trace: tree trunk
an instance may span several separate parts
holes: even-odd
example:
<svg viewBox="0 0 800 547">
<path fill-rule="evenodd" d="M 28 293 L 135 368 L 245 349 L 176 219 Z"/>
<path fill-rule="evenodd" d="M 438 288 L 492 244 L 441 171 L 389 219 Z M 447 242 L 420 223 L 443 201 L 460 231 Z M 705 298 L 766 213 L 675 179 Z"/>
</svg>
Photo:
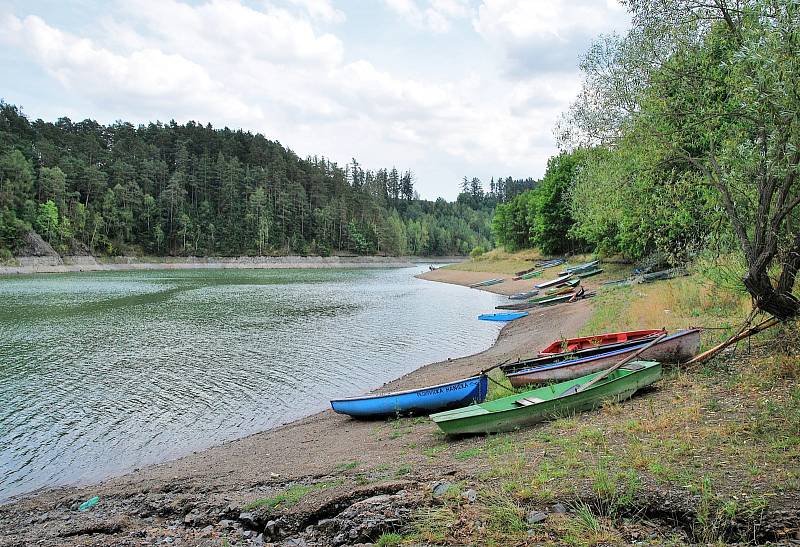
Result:
<svg viewBox="0 0 800 547">
<path fill-rule="evenodd" d="M 773 286 L 766 271 L 754 271 L 751 269 L 743 279 L 743 283 L 754 299 L 756 307 L 770 314 L 781 321 L 785 321 L 793 318 L 800 314 L 800 302 L 788 291 L 776 291 Z"/>
</svg>

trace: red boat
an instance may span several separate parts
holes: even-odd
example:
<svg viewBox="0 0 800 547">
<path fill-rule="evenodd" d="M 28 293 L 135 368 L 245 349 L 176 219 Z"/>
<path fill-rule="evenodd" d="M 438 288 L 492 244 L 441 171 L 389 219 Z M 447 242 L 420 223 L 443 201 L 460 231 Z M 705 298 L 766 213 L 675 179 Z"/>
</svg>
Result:
<svg viewBox="0 0 800 547">
<path fill-rule="evenodd" d="M 662 329 L 652 329 L 650 330 L 643 330 L 612 333 L 607 333 L 596 335 L 555 341 L 539 352 L 539 356 L 547 356 L 565 352 L 570 352 L 605 345 L 637 340 L 645 340 L 665 333 L 666 331 Z"/>
</svg>

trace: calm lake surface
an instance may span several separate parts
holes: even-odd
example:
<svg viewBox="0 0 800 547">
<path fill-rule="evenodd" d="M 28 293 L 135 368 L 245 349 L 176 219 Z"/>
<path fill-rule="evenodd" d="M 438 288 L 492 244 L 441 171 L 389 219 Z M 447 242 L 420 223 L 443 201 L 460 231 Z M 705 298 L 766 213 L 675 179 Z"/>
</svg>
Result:
<svg viewBox="0 0 800 547">
<path fill-rule="evenodd" d="M 0 500 L 42 487 L 96 481 L 140 466 L 169 459 L 285 423 L 327 407 L 329 398 L 360 394 L 430 362 L 474 353 L 492 345 L 501 325 L 476 320 L 476 315 L 493 309 L 500 297 L 480 291 L 413 278 L 426 267 L 372 270 L 173 270 L 0 277 Z"/>
</svg>

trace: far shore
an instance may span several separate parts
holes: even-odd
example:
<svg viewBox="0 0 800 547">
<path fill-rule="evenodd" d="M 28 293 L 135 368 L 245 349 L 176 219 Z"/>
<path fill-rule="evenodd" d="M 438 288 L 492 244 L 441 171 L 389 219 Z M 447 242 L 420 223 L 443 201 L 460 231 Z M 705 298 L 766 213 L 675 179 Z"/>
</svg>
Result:
<svg viewBox="0 0 800 547">
<path fill-rule="evenodd" d="M 144 257 L 122 256 L 115 257 L 69 256 L 60 257 L 56 256 L 22 257 L 15 258 L 12 263 L 0 265 L 0 275 L 18 275 L 44 273 L 100 272 L 109 271 L 207 269 L 282 269 L 347 268 L 394 268 L 411 267 L 417 264 L 439 264 L 465 261 L 467 257 L 367 256 L 295 256 L 222 257 Z"/>
</svg>

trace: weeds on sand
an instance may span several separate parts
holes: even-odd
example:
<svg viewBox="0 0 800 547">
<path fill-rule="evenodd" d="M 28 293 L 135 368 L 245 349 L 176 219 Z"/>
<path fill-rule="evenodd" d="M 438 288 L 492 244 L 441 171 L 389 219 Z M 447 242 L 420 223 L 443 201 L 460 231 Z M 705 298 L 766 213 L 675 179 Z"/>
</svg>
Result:
<svg viewBox="0 0 800 547">
<path fill-rule="evenodd" d="M 376 547 L 394 547 L 402 544 L 405 538 L 401 535 L 396 533 L 384 533 L 379 537 L 375 543 Z"/>
<path fill-rule="evenodd" d="M 242 508 L 246 511 L 262 507 L 266 507 L 274 509 L 284 509 L 289 508 L 295 505 L 307 494 L 316 490 L 322 490 L 338 486 L 345 482 L 341 480 L 336 480 L 338 481 L 318 483 L 310 485 L 297 484 L 290 487 L 277 495 L 270 497 L 261 498 L 247 504 Z"/>
<path fill-rule="evenodd" d="M 336 465 L 335 468 L 336 471 L 345 471 L 355 469 L 360 463 L 356 460 L 349 462 L 343 462 Z"/>
</svg>

